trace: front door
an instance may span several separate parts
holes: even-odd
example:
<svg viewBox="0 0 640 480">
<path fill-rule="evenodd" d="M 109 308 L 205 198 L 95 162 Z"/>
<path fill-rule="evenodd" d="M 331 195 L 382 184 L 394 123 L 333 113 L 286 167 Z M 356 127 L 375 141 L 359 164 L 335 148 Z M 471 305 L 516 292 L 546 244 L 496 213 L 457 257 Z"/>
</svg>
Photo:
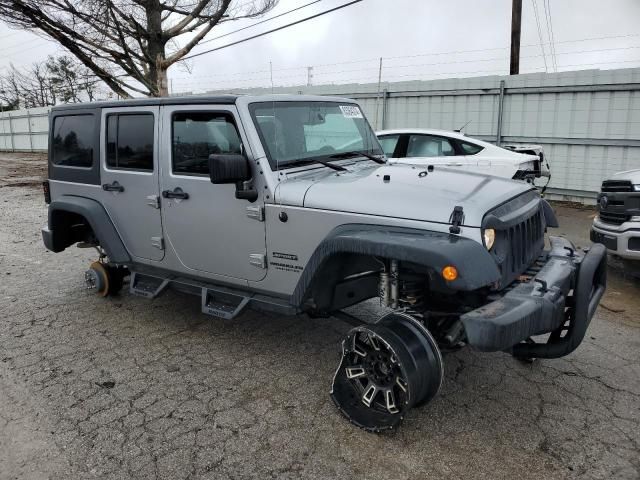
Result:
<svg viewBox="0 0 640 480">
<path fill-rule="evenodd" d="M 440 165 L 455 168 L 463 168 L 467 169 L 475 165 L 476 162 L 471 160 L 466 156 L 457 151 L 452 141 L 447 138 L 442 136 L 422 134 L 411 134 L 408 139 L 406 150 L 406 159 L 415 158 L 420 160 L 420 164 L 425 164 Z M 405 163 L 411 163 L 410 161 Z"/>
<path fill-rule="evenodd" d="M 208 171 L 208 157 L 212 154 L 244 154 L 252 159 L 244 133 L 234 106 L 196 106 L 164 106 L 162 111 L 163 121 L 162 149 L 163 153 L 161 185 L 165 235 L 183 266 L 192 271 L 254 281 L 261 280 L 267 274 L 262 261 L 265 252 L 265 223 L 250 212 L 247 207 L 255 208 L 262 202 L 262 195 L 254 204 L 235 198 L 235 185 L 211 184 Z"/>
<path fill-rule="evenodd" d="M 102 110 L 101 146 L 101 171 L 103 203 L 107 211 L 130 254 L 139 259 L 159 261 L 164 257 L 159 197 L 158 149 L 159 127 L 159 107 L 130 107 L 128 108 L 111 108 Z"/>
</svg>

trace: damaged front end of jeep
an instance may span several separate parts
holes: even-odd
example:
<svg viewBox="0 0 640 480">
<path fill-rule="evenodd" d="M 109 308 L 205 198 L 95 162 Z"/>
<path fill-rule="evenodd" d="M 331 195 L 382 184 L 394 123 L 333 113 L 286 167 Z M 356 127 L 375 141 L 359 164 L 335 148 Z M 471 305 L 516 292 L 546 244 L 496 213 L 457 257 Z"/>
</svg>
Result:
<svg viewBox="0 0 640 480">
<path fill-rule="evenodd" d="M 409 409 L 426 403 L 438 393 L 444 374 L 441 352 L 467 345 L 481 351 L 505 351 L 520 359 L 555 358 L 569 354 L 580 344 L 606 286 L 606 257 L 602 245 L 595 245 L 586 252 L 579 251 L 564 238 L 549 236 L 549 248 L 544 249 L 547 226 L 557 226 L 552 209 L 532 190 L 505 203 L 487 213 L 482 221 L 482 231 L 492 230 L 490 246 L 460 235 L 467 227 L 452 225 L 449 233 L 366 225 L 344 225 L 335 229 L 317 250 L 304 272 L 296 294 L 308 312 L 317 315 L 335 315 L 355 324 L 342 341 L 342 355 L 333 380 L 331 397 L 341 412 L 353 423 L 367 430 L 378 431 L 397 428 Z M 366 323 L 340 310 L 375 296 L 389 312 L 374 323 Z"/>
</svg>

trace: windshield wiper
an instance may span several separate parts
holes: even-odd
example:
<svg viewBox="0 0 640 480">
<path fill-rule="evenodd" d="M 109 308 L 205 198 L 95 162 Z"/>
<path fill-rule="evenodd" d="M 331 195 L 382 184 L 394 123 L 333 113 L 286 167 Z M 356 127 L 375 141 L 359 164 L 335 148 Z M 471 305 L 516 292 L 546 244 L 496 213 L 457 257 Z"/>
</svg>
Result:
<svg viewBox="0 0 640 480">
<path fill-rule="evenodd" d="M 312 159 L 305 161 L 291 162 L 292 165 L 298 166 L 317 163 L 337 171 L 348 171 L 348 169 L 340 165 L 337 165 L 324 160 L 316 159 Z"/>
<path fill-rule="evenodd" d="M 348 152 L 344 152 L 331 155 L 330 158 L 351 158 L 359 156 L 362 156 L 371 160 L 379 164 L 384 164 L 387 162 L 381 158 L 380 158 L 368 153 L 360 151 L 350 151 Z"/>
</svg>

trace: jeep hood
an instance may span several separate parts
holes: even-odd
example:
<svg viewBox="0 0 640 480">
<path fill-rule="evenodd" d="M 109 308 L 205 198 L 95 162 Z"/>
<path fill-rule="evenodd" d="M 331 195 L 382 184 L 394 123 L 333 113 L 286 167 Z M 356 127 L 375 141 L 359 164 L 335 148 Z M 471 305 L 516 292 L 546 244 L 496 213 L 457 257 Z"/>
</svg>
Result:
<svg viewBox="0 0 640 480">
<path fill-rule="evenodd" d="M 381 166 L 370 166 L 370 162 L 359 162 L 349 165 L 344 164 L 349 171 L 337 172 L 325 167 L 286 175 L 286 179 L 280 182 L 275 193 L 275 203 L 318 209 L 441 223 L 449 223 L 454 206 L 463 206 L 465 218 L 464 226 L 479 227 L 483 217 L 488 211 L 512 198 L 533 189 L 527 184 L 497 177 L 445 168 L 436 166 L 432 172 L 420 167 L 400 164 L 389 164 Z"/>
</svg>

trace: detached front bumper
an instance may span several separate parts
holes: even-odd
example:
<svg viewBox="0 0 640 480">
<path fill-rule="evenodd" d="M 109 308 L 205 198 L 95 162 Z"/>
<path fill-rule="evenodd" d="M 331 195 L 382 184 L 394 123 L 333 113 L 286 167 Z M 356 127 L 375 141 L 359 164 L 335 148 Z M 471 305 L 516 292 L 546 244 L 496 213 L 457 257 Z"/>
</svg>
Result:
<svg viewBox="0 0 640 480">
<path fill-rule="evenodd" d="M 559 237 L 550 237 L 551 247 L 525 275 L 526 279 L 512 285 L 504 295 L 481 307 L 461 316 L 469 345 L 483 351 L 494 351 L 511 350 L 514 355 L 522 357 L 555 358 L 569 354 L 578 347 L 584 336 L 606 287 L 606 248 L 597 243 L 585 254 L 576 251 L 574 246 L 566 239 Z M 551 334 L 545 343 L 522 343 L 531 337 L 547 333 Z"/>
</svg>

